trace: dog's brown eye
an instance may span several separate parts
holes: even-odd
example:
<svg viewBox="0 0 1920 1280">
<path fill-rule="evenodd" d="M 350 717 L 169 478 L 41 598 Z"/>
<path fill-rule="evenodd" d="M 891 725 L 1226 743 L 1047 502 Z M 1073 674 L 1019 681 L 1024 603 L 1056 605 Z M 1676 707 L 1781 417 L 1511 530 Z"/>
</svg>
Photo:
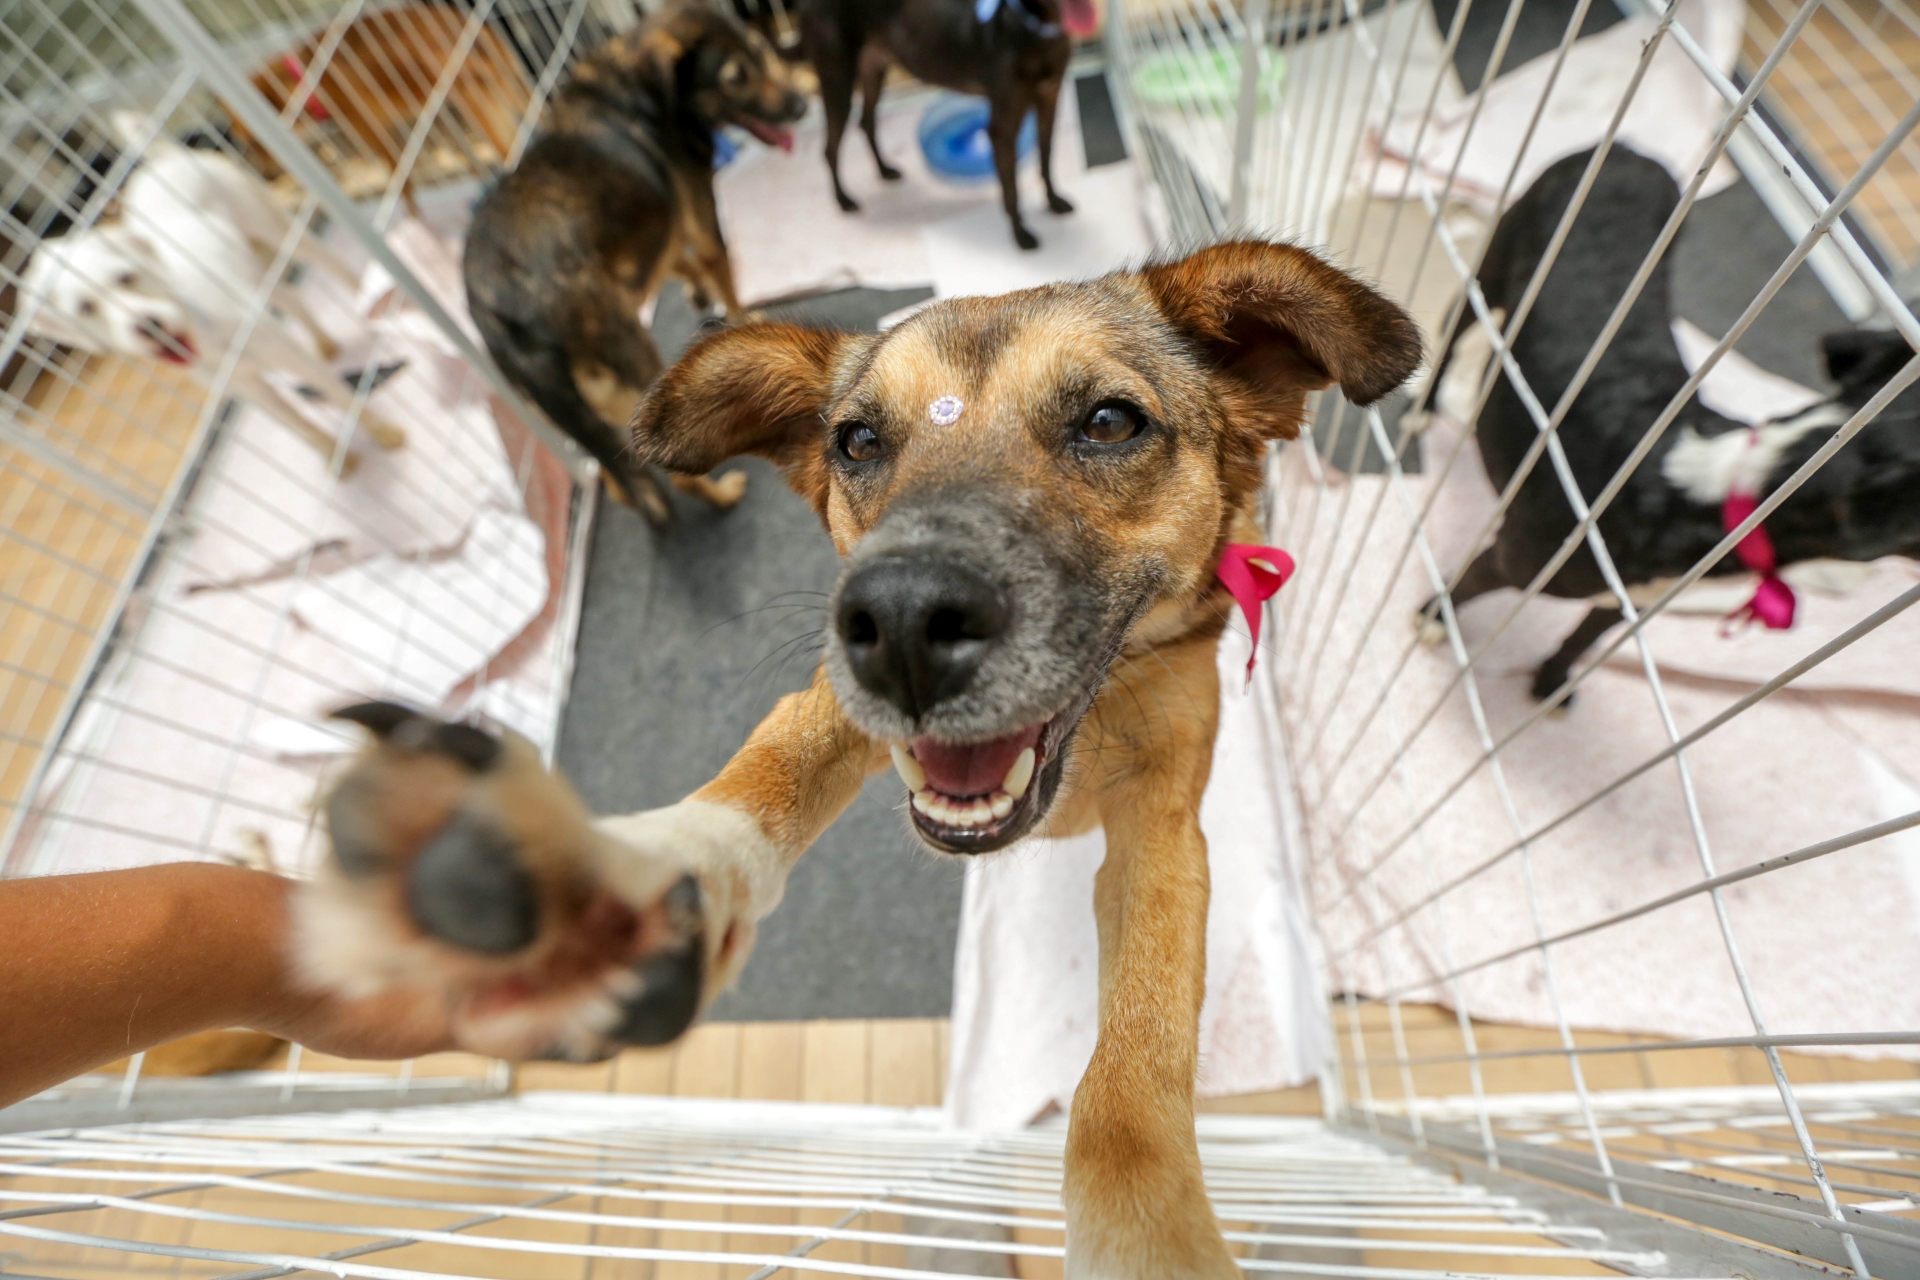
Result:
<svg viewBox="0 0 1920 1280">
<path fill-rule="evenodd" d="M 1099 444 L 1118 444 L 1133 439 L 1145 429 L 1146 421 L 1144 414 L 1135 406 L 1121 402 L 1107 402 L 1095 407 L 1078 430 L 1075 440 Z"/>
<path fill-rule="evenodd" d="M 839 447 L 844 456 L 850 461 L 863 462 L 877 459 L 883 451 L 880 439 L 875 431 L 865 423 L 853 422 L 842 426 L 839 433 Z"/>
<path fill-rule="evenodd" d="M 739 59 L 729 59 L 722 67 L 719 74 L 719 79 L 722 85 L 728 88 L 737 88 L 743 85 L 748 78 L 748 69 Z"/>
</svg>

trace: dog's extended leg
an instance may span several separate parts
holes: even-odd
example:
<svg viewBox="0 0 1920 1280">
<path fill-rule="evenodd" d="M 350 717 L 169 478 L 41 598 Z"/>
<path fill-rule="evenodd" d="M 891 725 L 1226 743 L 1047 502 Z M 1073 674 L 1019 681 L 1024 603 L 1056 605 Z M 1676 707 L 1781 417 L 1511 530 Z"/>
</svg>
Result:
<svg viewBox="0 0 1920 1280">
<path fill-rule="evenodd" d="M 292 430 L 330 462 L 340 447 L 338 439 L 307 420 L 300 411 L 299 406 L 291 403 L 248 362 L 243 361 L 236 367 L 228 385 L 229 393 L 266 413 Z M 341 476 L 352 475 L 361 459 L 349 449 L 341 460 Z"/>
<path fill-rule="evenodd" d="M 324 402 L 344 414 L 352 409 L 352 395 L 338 373 L 306 351 L 289 337 L 272 334 L 272 349 L 268 357 L 270 363 L 300 377 L 304 384 L 312 388 Z M 368 404 L 362 408 L 358 422 L 381 449 L 392 450 L 402 447 L 407 439 L 404 430 L 388 421 Z M 255 330 L 254 341 L 256 348 L 269 335 L 264 327 Z"/>
<path fill-rule="evenodd" d="M 870 45 L 862 51 L 859 73 L 861 100 L 861 128 L 867 139 L 880 176 L 885 182 L 898 180 L 903 176 L 900 170 L 890 165 L 881 153 L 877 138 L 877 111 L 890 61 L 876 46 Z"/>
<path fill-rule="evenodd" d="M 1209 892 L 1206 842 L 1199 826 L 1200 801 L 1208 778 L 1218 713 L 1217 638 L 1211 635 L 1184 641 L 1117 671 L 1090 716 L 1092 777 L 1106 833 L 1107 854 L 1094 886 L 1100 950 L 1100 1028 L 1096 1050 L 1073 1100 L 1063 1191 L 1067 1229 L 1066 1276 L 1071 1280 L 1223 1280 L 1239 1276 L 1205 1194 L 1194 1131 L 1193 1104 Z M 1126 742 L 1130 751 L 1101 752 L 1101 742 Z"/>
<path fill-rule="evenodd" d="M 1039 242 L 1020 217 L 1017 184 L 1018 137 L 1029 103 L 1015 92 L 1003 90 L 1002 95 L 992 99 L 988 130 L 1003 198 L 1003 206 L 1010 221 L 1015 241 L 1022 250 L 1038 249 Z"/>
<path fill-rule="evenodd" d="M 296 323 L 305 330 L 322 360 L 331 362 L 338 354 L 338 346 L 326 331 L 311 314 L 298 290 L 283 282 L 272 290 L 272 301 L 290 321 Z"/>
<path fill-rule="evenodd" d="M 784 696 L 713 780 L 676 805 L 627 817 L 602 819 L 601 828 L 638 850 L 692 866 L 700 875 L 710 920 L 729 920 L 739 936 L 721 944 L 715 990 L 732 980 L 749 953 L 756 924 L 777 906 L 794 863 L 859 793 L 868 774 L 888 766 L 887 748 L 866 736 L 845 717 L 822 669 L 806 690 Z"/>
<path fill-rule="evenodd" d="M 1035 107 L 1037 118 L 1037 139 L 1040 169 L 1050 209 L 1055 214 L 1073 213 L 1074 205 L 1056 191 L 1052 177 L 1051 158 L 1054 126 L 1061 79 L 1043 81 L 1035 87 Z"/>
</svg>

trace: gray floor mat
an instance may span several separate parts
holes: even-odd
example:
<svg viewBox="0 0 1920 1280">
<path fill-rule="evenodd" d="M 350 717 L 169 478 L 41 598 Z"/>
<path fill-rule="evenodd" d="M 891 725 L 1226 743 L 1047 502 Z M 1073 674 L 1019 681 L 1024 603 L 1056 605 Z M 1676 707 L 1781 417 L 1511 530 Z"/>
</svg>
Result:
<svg viewBox="0 0 1920 1280">
<path fill-rule="evenodd" d="M 765 464 L 749 461 L 750 492 L 739 508 L 725 515 L 675 494 L 676 522 L 659 536 L 627 509 L 604 503 L 594 533 L 573 689 L 558 751 L 562 768 L 596 812 L 623 812 L 670 803 L 711 778 L 783 693 L 803 687 L 812 673 L 820 606 L 837 570 L 837 557 L 812 511 Z M 902 789 L 890 773 L 877 778 L 797 867 L 782 905 L 762 926 L 757 948 L 739 983 L 712 1011 L 720 1019 L 943 1016 L 949 1011 L 962 870 L 918 850 L 897 811 Z M 878 317 L 928 295 L 926 291 L 846 290 L 769 311 L 869 329 Z M 663 299 L 654 327 L 670 360 L 684 346 L 698 323 L 674 294 Z"/>
</svg>

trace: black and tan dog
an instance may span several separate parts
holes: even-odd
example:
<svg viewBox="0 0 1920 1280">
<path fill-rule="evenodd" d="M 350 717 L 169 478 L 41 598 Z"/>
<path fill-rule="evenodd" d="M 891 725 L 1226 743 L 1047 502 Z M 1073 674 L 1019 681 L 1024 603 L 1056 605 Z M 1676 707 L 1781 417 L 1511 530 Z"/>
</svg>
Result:
<svg viewBox="0 0 1920 1280">
<path fill-rule="evenodd" d="M 859 207 L 840 182 L 839 154 L 857 80 L 862 96 L 861 124 L 882 178 L 891 181 L 902 175 L 882 157 L 876 135 L 878 103 L 889 66 L 896 63 L 923 82 L 989 98 L 991 112 L 988 130 L 1005 209 L 1020 248 L 1037 249 L 1039 241 L 1021 220 L 1016 182 L 1017 139 L 1027 112 L 1036 112 L 1040 167 L 1051 211 L 1063 215 L 1074 207 L 1054 189 L 1050 166 L 1056 103 L 1072 49 L 1070 36 L 1091 34 L 1097 23 L 1091 0 L 829 0 L 806 0 L 800 15 L 802 46 L 818 74 L 827 119 L 826 158 L 838 204 L 849 213 Z"/>
<path fill-rule="evenodd" d="M 379 706 L 350 712 L 381 738 L 328 803 L 335 862 L 301 902 L 302 966 L 313 981 L 344 991 L 433 982 L 446 991 L 465 1044 L 493 1054 L 591 1057 L 679 1031 L 744 962 L 756 922 L 776 906 L 794 862 L 890 759 L 903 779 L 913 831 L 933 851 L 984 855 L 1035 833 L 1061 835 L 1104 825 L 1108 854 L 1095 886 L 1102 966 L 1099 1045 L 1073 1103 L 1065 1188 L 1069 1277 L 1238 1277 L 1205 1195 L 1191 1121 L 1209 889 L 1200 813 L 1219 713 L 1215 653 L 1231 601 L 1213 574 L 1225 543 L 1251 540 L 1266 443 L 1296 434 L 1310 391 L 1336 383 L 1358 404 L 1395 389 L 1420 361 L 1418 332 L 1400 308 L 1299 248 L 1241 242 L 1099 281 L 937 303 L 882 336 L 754 323 L 706 337 L 655 386 L 636 418 L 636 448 L 653 463 L 696 474 L 740 453 L 772 458 L 820 515 L 846 562 L 831 603 L 827 656 L 810 689 L 784 698 L 715 780 L 675 806 L 594 823 L 528 747 Z"/>
<path fill-rule="evenodd" d="M 555 94 L 522 162 L 480 201 L 465 245 L 464 273 L 470 311 L 500 369 L 596 458 L 617 490 L 658 525 L 669 515 L 665 497 L 650 472 L 633 457 L 622 428 L 663 364 L 638 315 L 670 274 L 685 278 L 702 308 L 717 300 L 734 320 L 743 316 L 717 216 L 712 180 L 715 128 L 734 123 L 774 145 L 791 146 L 787 125 L 806 107 L 765 41 L 731 18 L 698 3 L 668 10 L 587 55 Z M 723 508 L 739 501 L 746 477 L 737 473 L 720 481 L 680 476 L 675 483 Z"/>
</svg>

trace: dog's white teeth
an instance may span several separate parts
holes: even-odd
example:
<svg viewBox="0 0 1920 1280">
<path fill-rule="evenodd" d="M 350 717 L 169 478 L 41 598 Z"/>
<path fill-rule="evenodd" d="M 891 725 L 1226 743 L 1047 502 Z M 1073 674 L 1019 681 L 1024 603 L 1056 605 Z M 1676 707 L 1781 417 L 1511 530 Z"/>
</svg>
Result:
<svg viewBox="0 0 1920 1280">
<path fill-rule="evenodd" d="M 1009 815 L 1016 802 L 1015 798 L 1003 790 L 995 793 L 991 799 L 990 808 L 991 814 L 994 819 L 1002 819 Z"/>
<path fill-rule="evenodd" d="M 926 788 L 927 781 L 925 771 L 908 751 L 903 746 L 896 744 L 890 747 L 891 757 L 897 772 L 905 784 L 910 793 L 919 793 Z"/>
<path fill-rule="evenodd" d="M 911 799 L 912 807 L 924 815 L 932 817 L 935 798 L 934 793 L 924 789 L 914 790 Z"/>
<path fill-rule="evenodd" d="M 1009 770 L 1002 784 L 1004 790 L 1015 802 L 1022 798 L 1030 785 L 1036 762 L 1036 755 L 1034 749 L 1030 747 L 1023 750 Z"/>
</svg>

